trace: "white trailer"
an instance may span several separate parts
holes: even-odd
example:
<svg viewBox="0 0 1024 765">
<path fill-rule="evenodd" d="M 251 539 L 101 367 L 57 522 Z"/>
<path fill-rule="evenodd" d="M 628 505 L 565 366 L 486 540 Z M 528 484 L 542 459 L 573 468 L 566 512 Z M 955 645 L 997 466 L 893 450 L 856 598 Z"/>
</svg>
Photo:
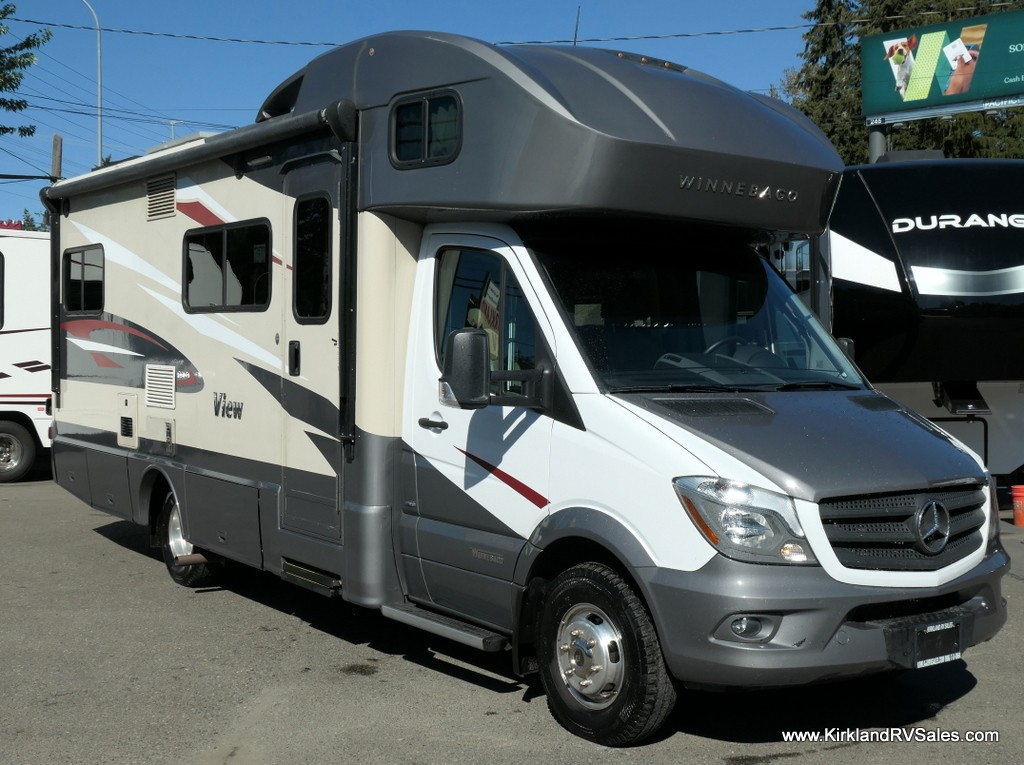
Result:
<svg viewBox="0 0 1024 765">
<path fill-rule="evenodd" d="M 49 233 L 0 229 L 0 483 L 17 481 L 27 474 L 40 454 L 50 447 L 50 371 L 51 367 L 50 296 L 51 290 Z"/>
<path fill-rule="evenodd" d="M 173 578 L 186 586 L 205 582 L 227 558 L 482 650 L 509 650 L 516 672 L 539 671 L 555 718 L 572 732 L 611 746 L 642 740 L 667 720 L 680 685 L 742 687 L 795 684 L 943 663 L 996 634 L 1007 617 L 999 583 L 1009 566 L 981 461 L 924 420 L 871 388 L 763 256 L 780 243 L 822 233 L 844 167 L 824 135 L 798 112 L 676 64 L 608 50 L 560 46 L 493 46 L 459 36 L 413 32 L 381 35 L 336 48 L 273 90 L 250 127 L 190 141 L 53 185 L 44 192 L 56 224 L 53 253 L 59 280 L 53 464 L 56 481 L 84 502 L 149 528 Z"/>
</svg>

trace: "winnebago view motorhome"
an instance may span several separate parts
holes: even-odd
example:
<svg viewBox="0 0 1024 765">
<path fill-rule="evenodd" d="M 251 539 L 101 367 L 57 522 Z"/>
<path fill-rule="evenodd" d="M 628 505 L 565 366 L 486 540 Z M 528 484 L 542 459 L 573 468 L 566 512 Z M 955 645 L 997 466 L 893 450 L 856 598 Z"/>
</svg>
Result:
<svg viewBox="0 0 1024 765">
<path fill-rule="evenodd" d="M 2 229 L 0 233 L 0 483 L 18 481 L 30 471 L 39 453 L 50 446 L 49 429 L 52 421 L 49 413 L 51 356 L 50 281 L 49 237 L 47 233 Z"/>
<path fill-rule="evenodd" d="M 583 47 L 493 46 L 456 35 L 389 33 L 340 47 L 316 59 L 270 94 L 253 126 L 182 143 L 54 185 L 44 192 L 58 222 L 53 257 L 59 272 L 54 464 L 56 481 L 88 504 L 148 527 L 175 581 L 195 586 L 215 574 L 219 561 L 241 562 L 481 650 L 508 650 L 516 672 L 539 671 L 554 718 L 574 733 L 611 746 L 639 741 L 665 722 L 680 687 L 796 684 L 946 662 L 996 633 L 1007 618 L 999 584 L 1008 567 L 981 460 L 924 419 L 872 389 L 764 257 L 777 243 L 822 232 L 844 166 L 811 122 L 777 101 L 741 92 L 686 67 L 629 54 Z"/>
<path fill-rule="evenodd" d="M 847 169 L 819 258 L 811 262 L 809 281 L 818 284 L 816 309 L 836 336 L 853 339 L 858 367 L 879 389 L 937 423 L 984 457 L 1008 504 L 1010 486 L 1024 482 L 1024 357 L 1019 351 L 1024 338 L 1024 209 L 1015 201 L 1024 181 L 1024 161 L 1014 160 L 943 160 L 888 162 Z"/>
</svg>

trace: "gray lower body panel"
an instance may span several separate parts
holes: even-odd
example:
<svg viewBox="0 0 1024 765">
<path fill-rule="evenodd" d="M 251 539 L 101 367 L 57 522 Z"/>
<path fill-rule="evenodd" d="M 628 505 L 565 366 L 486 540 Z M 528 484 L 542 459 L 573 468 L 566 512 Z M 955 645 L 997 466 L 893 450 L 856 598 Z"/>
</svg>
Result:
<svg viewBox="0 0 1024 765">
<path fill-rule="evenodd" d="M 963 577 L 936 588 L 886 588 L 849 585 L 837 582 L 818 567 L 759 566 L 732 561 L 720 556 L 696 573 L 642 568 L 637 573 L 642 577 L 671 674 L 686 684 L 698 686 L 765 687 L 811 683 L 925 665 L 919 647 L 937 627 L 948 627 L 950 648 L 937 654 L 942 661 L 992 637 L 1006 621 L 1006 604 L 1001 595 L 1000 580 L 1009 568 L 1008 556 L 1000 549 Z M 762 631 L 749 639 L 736 636 L 731 629 L 732 622 L 746 615 L 761 620 Z"/>
<path fill-rule="evenodd" d="M 282 575 L 288 561 L 313 567 L 342 581 L 341 597 L 358 605 L 374 607 L 403 600 L 395 555 L 391 505 L 346 501 L 339 510 L 337 496 L 319 502 L 337 519 L 325 524 L 305 527 L 289 522 L 282 503 L 281 466 L 239 459 L 229 455 L 178 446 L 175 458 L 159 456 L 163 445 L 141 440 L 139 452 L 112 445 L 113 434 L 94 432 L 56 438 L 52 450 L 55 482 L 92 506 L 143 525 L 151 523 L 150 513 L 160 509 L 146 502 L 156 474 L 171 487 L 178 500 L 187 539 L 200 550 Z M 323 478 L 292 469 L 289 479 L 292 486 L 311 487 L 322 492 Z M 350 466 L 359 493 L 387 499 L 386 493 Z M 398 443 L 397 439 L 365 438 L 367 452 L 371 443 L 384 455 Z"/>
</svg>

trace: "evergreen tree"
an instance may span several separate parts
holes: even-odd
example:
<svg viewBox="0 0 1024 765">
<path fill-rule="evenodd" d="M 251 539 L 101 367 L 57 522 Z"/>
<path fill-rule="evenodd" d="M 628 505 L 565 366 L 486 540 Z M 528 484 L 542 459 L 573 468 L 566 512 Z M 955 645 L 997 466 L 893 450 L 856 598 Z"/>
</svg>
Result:
<svg viewBox="0 0 1024 765">
<path fill-rule="evenodd" d="M 814 25 L 804 35 L 805 49 L 802 55 L 804 63 L 799 70 L 788 70 L 781 88 L 785 97 L 814 121 L 830 138 L 848 164 L 866 160 L 867 154 L 865 132 L 860 119 L 859 55 L 856 20 L 860 4 L 855 0 L 819 0 L 815 9 L 801 16 Z M 861 157 L 857 156 L 858 144 L 863 144 Z"/>
<path fill-rule="evenodd" d="M 26 36 L 21 41 L 6 47 L 0 47 L 0 94 L 16 92 L 20 86 L 24 76 L 24 70 L 35 63 L 36 57 L 32 51 L 42 46 L 52 36 L 49 29 Z M 0 95 L 0 110 L 12 112 L 22 112 L 28 105 L 27 101 L 21 98 Z M 15 127 L 0 125 L 0 136 L 15 133 L 23 137 L 33 136 L 36 126 L 26 125 Z M 9 34 L 9 28 L 2 22 L 16 12 L 15 4 L 8 3 L 0 6 L 0 37 Z"/>
<path fill-rule="evenodd" d="M 23 230 L 28 231 L 37 231 L 46 232 L 50 231 L 50 227 L 47 222 L 46 216 L 43 212 L 38 214 L 40 220 L 37 220 L 37 216 L 31 213 L 28 209 L 24 209 L 21 222 Z"/>
<path fill-rule="evenodd" d="M 803 65 L 797 70 L 789 70 L 781 87 L 782 94 L 818 124 L 828 135 L 848 165 L 868 161 L 867 130 L 861 112 L 860 62 L 860 39 L 866 36 L 979 16 L 1024 7 L 1024 0 L 1008 4 L 991 0 L 822 0 L 803 17 L 816 25 L 804 35 Z M 1024 157 L 1024 109 L 1007 109 L 992 115 L 968 113 L 944 119 L 932 118 L 904 122 L 900 128 L 889 128 L 888 143 L 890 150 L 941 149 L 947 157 Z"/>
</svg>

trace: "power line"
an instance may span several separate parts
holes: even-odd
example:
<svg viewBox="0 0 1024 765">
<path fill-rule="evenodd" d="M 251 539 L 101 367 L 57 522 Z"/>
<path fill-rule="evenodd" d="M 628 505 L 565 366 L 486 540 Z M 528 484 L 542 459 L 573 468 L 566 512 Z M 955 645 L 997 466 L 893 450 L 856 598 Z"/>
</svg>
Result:
<svg viewBox="0 0 1024 765">
<path fill-rule="evenodd" d="M 495 41 L 496 45 L 597 43 L 696 38 L 795 30 L 829 26 L 854 26 L 885 21 L 899 21 L 915 19 L 925 16 L 946 16 L 951 13 L 977 13 L 975 5 L 940 11 L 923 11 L 912 14 L 901 14 L 865 19 L 854 19 L 844 22 L 825 22 L 713 31 L 673 33 L 666 34 L 521 41 Z M 344 43 L 317 41 L 291 41 L 239 38 L 116 28 L 100 27 L 101 32 L 200 41 L 283 46 L 336 47 Z M 12 21 L 42 26 L 87 31 L 95 31 L 97 27 L 93 26 L 41 21 L 32 19 L 7 17 Z M 1020 2 L 1011 1 L 990 4 L 989 9 L 1020 7 Z"/>
<path fill-rule="evenodd" d="M 3 152 L 23 162 L 27 165 L 37 170 L 41 173 L 45 172 L 30 162 L 8 150 L 0 146 L 0 152 Z M 46 177 L 49 177 L 48 173 Z M 24 178 L 19 180 L 25 180 Z"/>
<path fill-rule="evenodd" d="M 317 47 L 336 47 L 342 44 L 337 42 L 279 41 L 209 36 L 115 28 L 100 27 L 101 32 L 127 34 L 132 35 L 201 41 L 270 45 L 306 46 Z M 9 17 L 6 20 L 42 26 L 78 30 L 95 31 L 96 27 Z"/>
<path fill-rule="evenodd" d="M 19 91 L 15 94 L 29 101 L 29 107 L 45 111 L 95 116 L 95 107 L 91 104 L 82 101 L 57 98 L 30 91 L 25 92 Z M 109 107 L 105 111 L 105 117 L 108 113 L 112 119 L 121 120 L 127 123 L 154 124 L 165 125 L 173 118 L 157 113 L 147 113 L 129 109 Z M 234 125 L 196 120 L 184 120 L 176 117 L 173 121 L 207 129 L 224 130 L 233 129 Z M 38 100 L 49 101 L 69 108 L 61 108 L 54 106 L 46 106 L 39 104 Z M 133 133 L 139 138 L 148 138 L 140 133 Z"/>
</svg>

